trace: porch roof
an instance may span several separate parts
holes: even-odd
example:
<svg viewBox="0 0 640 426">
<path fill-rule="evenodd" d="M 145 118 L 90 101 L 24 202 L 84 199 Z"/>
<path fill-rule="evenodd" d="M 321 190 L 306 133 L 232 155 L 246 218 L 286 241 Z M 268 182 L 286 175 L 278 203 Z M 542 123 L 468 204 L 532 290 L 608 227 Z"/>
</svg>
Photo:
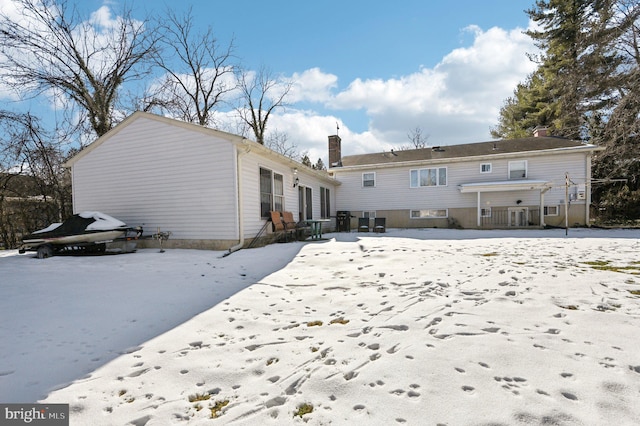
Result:
<svg viewBox="0 0 640 426">
<path fill-rule="evenodd" d="M 510 180 L 506 181 L 482 182 L 463 184 L 458 185 L 461 193 L 497 192 L 531 190 L 542 190 L 548 188 L 552 185 L 552 181 L 540 180 Z"/>
</svg>

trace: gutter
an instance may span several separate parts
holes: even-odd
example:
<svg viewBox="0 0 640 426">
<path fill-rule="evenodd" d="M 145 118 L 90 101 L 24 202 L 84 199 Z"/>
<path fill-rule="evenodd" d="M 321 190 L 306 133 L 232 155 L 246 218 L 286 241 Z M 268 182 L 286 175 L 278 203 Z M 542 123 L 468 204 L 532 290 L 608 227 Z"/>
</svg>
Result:
<svg viewBox="0 0 640 426">
<path fill-rule="evenodd" d="M 252 149 L 246 144 L 246 140 L 244 137 L 241 142 L 244 149 L 243 151 L 238 147 L 235 158 L 236 165 L 237 187 L 236 195 L 237 193 L 238 211 L 238 221 L 239 243 L 229 248 L 228 252 L 222 256 L 225 257 L 243 248 L 245 240 L 244 237 L 244 226 L 243 203 L 243 195 L 242 188 L 243 190 L 242 179 L 242 155 L 249 153 Z"/>
<path fill-rule="evenodd" d="M 503 159 L 525 157 L 532 157 L 545 156 L 560 152 L 569 153 L 580 153 L 586 151 L 595 152 L 604 150 L 606 148 L 593 145 L 583 145 L 585 146 L 566 147 L 533 151 L 505 152 L 459 157 L 436 158 L 402 161 L 394 161 L 382 163 L 373 163 L 332 167 L 327 171 L 336 175 L 343 171 L 352 171 L 376 169 L 419 166 L 469 162 L 484 160 L 493 160 L 497 158 Z"/>
</svg>

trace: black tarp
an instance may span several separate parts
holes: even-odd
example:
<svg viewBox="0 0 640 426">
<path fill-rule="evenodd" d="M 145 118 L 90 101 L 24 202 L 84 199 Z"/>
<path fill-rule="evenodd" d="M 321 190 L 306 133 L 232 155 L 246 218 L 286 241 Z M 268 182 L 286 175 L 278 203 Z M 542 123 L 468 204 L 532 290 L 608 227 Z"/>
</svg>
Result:
<svg viewBox="0 0 640 426">
<path fill-rule="evenodd" d="M 77 214 L 64 221 L 61 225 L 54 229 L 49 231 L 32 233 L 24 238 L 25 240 L 32 239 L 38 239 L 53 238 L 65 236 L 81 234 L 86 232 L 86 228 L 91 224 L 97 220 L 93 217 L 87 218 L 83 217 Z"/>
</svg>

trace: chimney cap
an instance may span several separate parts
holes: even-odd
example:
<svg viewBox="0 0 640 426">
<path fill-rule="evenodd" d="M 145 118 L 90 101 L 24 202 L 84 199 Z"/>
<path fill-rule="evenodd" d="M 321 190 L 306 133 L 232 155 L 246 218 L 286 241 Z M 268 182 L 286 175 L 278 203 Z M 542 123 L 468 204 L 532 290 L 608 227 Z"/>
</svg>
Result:
<svg viewBox="0 0 640 426">
<path fill-rule="evenodd" d="M 533 136 L 536 137 L 547 137 L 548 135 L 548 130 L 549 130 L 547 126 L 539 125 L 540 126 L 536 126 L 533 130 Z"/>
</svg>

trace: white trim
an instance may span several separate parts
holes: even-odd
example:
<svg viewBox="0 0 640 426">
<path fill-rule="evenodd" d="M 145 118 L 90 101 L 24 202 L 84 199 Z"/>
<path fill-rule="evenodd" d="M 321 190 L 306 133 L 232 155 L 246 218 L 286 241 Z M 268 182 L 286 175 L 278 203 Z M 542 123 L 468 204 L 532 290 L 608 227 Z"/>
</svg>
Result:
<svg viewBox="0 0 640 426">
<path fill-rule="evenodd" d="M 512 180 L 511 175 L 512 171 L 517 171 L 522 170 L 518 168 L 512 170 L 512 165 L 518 164 L 519 163 L 523 163 L 524 165 L 524 174 L 523 176 L 519 176 L 513 180 L 515 180 L 526 179 L 528 175 L 528 161 L 526 160 L 512 160 L 508 162 L 508 174 L 507 178 Z"/>
<path fill-rule="evenodd" d="M 549 206 L 544 206 L 543 210 L 545 216 L 557 216 L 559 215 L 560 207 L 557 205 L 547 205 Z M 549 209 L 550 209 L 553 208 L 555 209 L 555 213 L 549 213 Z"/>
<path fill-rule="evenodd" d="M 561 153 L 596 152 L 602 151 L 606 148 L 594 145 L 587 144 L 579 146 L 565 147 L 534 151 L 524 151 L 509 153 L 496 153 L 464 157 L 454 157 L 438 159 L 426 159 L 384 163 L 376 163 L 334 167 L 328 169 L 329 173 L 339 173 L 342 171 L 349 171 L 375 169 L 376 170 L 387 168 L 411 167 L 412 168 L 426 168 L 442 164 L 446 164 L 485 161 L 494 161 L 512 158 L 517 159 L 552 155 Z"/>
<path fill-rule="evenodd" d="M 410 212 L 410 219 L 439 219 L 448 218 L 448 208 L 431 208 L 429 209 L 411 209 Z M 435 216 L 430 215 L 415 217 L 413 216 L 413 212 L 426 212 L 426 213 L 431 212 L 435 212 L 437 211 L 444 211 L 445 215 L 444 216 L 434 215 Z"/>
<path fill-rule="evenodd" d="M 414 168 L 409 170 L 410 177 L 409 182 L 410 180 L 410 188 L 414 189 L 419 188 L 440 187 L 444 187 L 448 186 L 448 182 L 449 178 L 448 173 L 448 167 L 432 167 Z M 436 170 L 436 185 L 420 185 L 420 175 L 422 170 Z M 441 168 L 445 170 L 445 184 L 440 184 L 440 172 Z M 417 185 L 415 186 L 413 185 L 412 176 L 413 172 L 417 172 Z"/>
<path fill-rule="evenodd" d="M 362 179 L 361 184 L 362 188 L 372 188 L 376 187 L 377 183 L 377 179 L 376 172 L 363 172 L 362 175 Z M 373 175 L 373 185 L 365 185 L 365 175 Z M 371 180 L 367 180 L 368 183 Z"/>
<path fill-rule="evenodd" d="M 492 172 L 492 163 L 486 163 L 486 162 L 480 164 L 480 173 L 483 174 L 491 174 Z M 484 166 L 488 166 L 487 169 L 489 170 L 483 170 Z"/>
<path fill-rule="evenodd" d="M 490 192 L 517 191 L 543 189 L 550 187 L 553 183 L 551 181 L 541 180 L 511 180 L 509 181 L 481 182 L 464 184 L 457 185 L 461 193 Z"/>
</svg>

